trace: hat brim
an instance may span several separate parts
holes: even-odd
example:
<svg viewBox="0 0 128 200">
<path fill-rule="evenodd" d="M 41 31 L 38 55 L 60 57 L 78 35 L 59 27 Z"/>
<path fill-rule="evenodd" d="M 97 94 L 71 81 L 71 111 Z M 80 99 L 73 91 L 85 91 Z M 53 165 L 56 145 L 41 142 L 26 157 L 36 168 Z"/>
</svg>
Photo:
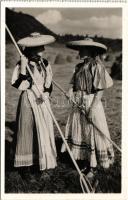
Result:
<svg viewBox="0 0 128 200">
<path fill-rule="evenodd" d="M 33 37 L 29 36 L 31 37 L 28 37 L 21 39 L 18 41 L 18 45 L 19 45 L 23 47 L 33 47 L 42 46 L 55 42 L 55 38 L 53 36 L 47 35 L 38 35 L 40 36 Z"/>
<path fill-rule="evenodd" d="M 69 48 L 79 51 L 82 49 L 86 49 L 85 48 L 91 51 L 97 51 L 99 53 L 105 53 L 107 51 L 107 47 L 104 45 L 100 43 L 91 41 L 80 40 L 78 41 L 74 41 L 67 43 L 66 47 L 67 46 Z"/>
</svg>

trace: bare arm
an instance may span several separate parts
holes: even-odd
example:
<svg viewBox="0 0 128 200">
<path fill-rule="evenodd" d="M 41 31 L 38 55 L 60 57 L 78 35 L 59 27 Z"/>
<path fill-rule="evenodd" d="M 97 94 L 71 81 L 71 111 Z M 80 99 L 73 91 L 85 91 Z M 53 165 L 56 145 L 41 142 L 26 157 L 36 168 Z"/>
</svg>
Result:
<svg viewBox="0 0 128 200">
<path fill-rule="evenodd" d="M 91 105 L 90 109 L 93 109 L 91 110 L 95 109 L 98 103 L 101 99 L 103 95 L 103 90 L 99 90 L 94 96 L 94 98 Z"/>
<path fill-rule="evenodd" d="M 28 59 L 24 56 L 21 56 L 21 74 L 26 75 L 26 67 L 28 63 Z"/>
<path fill-rule="evenodd" d="M 20 67 L 18 64 L 15 68 L 13 74 L 11 84 L 12 82 L 12 86 L 20 90 L 25 90 L 29 88 L 30 84 L 27 80 L 26 73 L 26 67 L 28 62 L 27 58 L 24 57 L 26 56 L 22 56 L 21 59 L 21 63 Z"/>
<path fill-rule="evenodd" d="M 95 109 L 97 106 L 103 95 L 103 90 L 101 90 L 97 92 L 94 97 L 91 105 L 90 108 L 88 115 L 88 119 L 91 123 L 93 119 L 93 114 Z"/>
</svg>

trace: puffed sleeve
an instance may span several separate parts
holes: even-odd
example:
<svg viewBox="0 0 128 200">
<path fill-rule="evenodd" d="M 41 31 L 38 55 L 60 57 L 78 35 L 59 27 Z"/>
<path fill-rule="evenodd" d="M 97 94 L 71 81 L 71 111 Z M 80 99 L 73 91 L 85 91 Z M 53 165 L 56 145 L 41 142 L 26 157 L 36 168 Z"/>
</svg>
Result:
<svg viewBox="0 0 128 200">
<path fill-rule="evenodd" d="M 113 81 L 109 74 L 105 68 L 106 67 L 102 64 L 100 63 L 96 63 L 98 64 L 96 65 L 94 70 L 93 73 L 94 74 L 93 85 L 95 89 L 105 89 L 111 87 L 113 85 Z"/>
<path fill-rule="evenodd" d="M 27 79 L 27 76 L 20 73 L 20 66 L 18 63 L 14 69 L 11 82 L 12 86 L 18 89 L 19 90 L 23 91 L 28 89 L 30 87 L 30 83 Z"/>
</svg>

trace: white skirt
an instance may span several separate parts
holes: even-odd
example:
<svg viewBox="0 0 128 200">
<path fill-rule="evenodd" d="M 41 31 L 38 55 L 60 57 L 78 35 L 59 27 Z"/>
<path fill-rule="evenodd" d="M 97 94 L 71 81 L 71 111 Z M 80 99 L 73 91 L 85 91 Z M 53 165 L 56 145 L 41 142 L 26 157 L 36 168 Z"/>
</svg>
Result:
<svg viewBox="0 0 128 200">
<path fill-rule="evenodd" d="M 108 128 L 104 111 L 103 106 L 101 101 L 99 101 L 99 102 L 93 113 L 93 124 L 89 123 L 88 121 L 83 113 L 74 105 L 70 114 L 69 115 L 66 126 L 65 134 L 65 138 L 67 141 L 75 159 L 78 160 L 89 160 L 91 168 L 92 167 L 96 167 L 98 163 L 101 167 L 108 168 L 113 162 L 114 158 L 114 154 L 112 145 L 100 132 L 100 131 L 109 138 L 110 138 L 110 134 Z M 88 113 L 90 107 L 93 100 L 94 96 L 93 94 L 87 95 L 83 92 L 79 91 L 74 93 L 74 100 L 80 105 L 84 106 L 85 113 Z M 61 152 L 65 152 L 67 147 L 63 143 L 62 147 Z"/>
<path fill-rule="evenodd" d="M 50 104 L 48 98 L 45 102 L 46 104 L 43 103 L 39 105 L 37 105 L 36 101 L 36 97 L 33 91 L 32 90 L 28 90 L 24 92 L 23 92 L 20 99 L 20 110 L 18 118 L 17 140 L 17 141 L 15 157 L 14 166 L 16 167 L 25 166 L 29 166 L 34 164 L 34 160 L 38 161 L 41 170 L 52 168 L 53 168 L 57 165 L 56 160 L 56 151 L 54 134 L 53 123 L 51 116 L 47 110 L 46 105 L 50 108 Z M 43 93 L 47 95 L 49 94 L 47 93 Z M 36 140 L 36 136 L 37 138 L 37 143 Z M 38 152 L 38 155 L 34 155 L 37 154 Z"/>
</svg>

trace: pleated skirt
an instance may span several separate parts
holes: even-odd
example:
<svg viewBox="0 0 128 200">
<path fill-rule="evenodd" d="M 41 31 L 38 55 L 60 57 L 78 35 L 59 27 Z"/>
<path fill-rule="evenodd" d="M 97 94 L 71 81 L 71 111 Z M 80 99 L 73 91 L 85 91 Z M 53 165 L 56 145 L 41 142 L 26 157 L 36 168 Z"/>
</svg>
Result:
<svg viewBox="0 0 128 200">
<path fill-rule="evenodd" d="M 56 162 L 56 149 L 54 136 L 53 123 L 51 116 L 48 111 L 44 103 L 40 104 L 42 105 L 37 105 L 36 100 L 36 98 L 34 94 L 31 90 L 27 90 L 22 93 L 20 97 L 20 102 L 18 106 L 17 123 L 17 139 L 15 157 L 14 161 L 14 165 L 15 167 L 28 166 L 35 164 L 39 164 L 40 170 L 49 169 L 49 168 L 53 168 L 57 165 Z M 46 100 L 46 104 L 50 109 L 50 105 L 49 100 Z"/>
<path fill-rule="evenodd" d="M 112 144 L 103 136 L 103 134 L 105 135 L 109 138 L 110 138 L 110 134 L 108 128 L 106 119 L 102 103 L 100 100 L 98 104 L 95 108 L 93 114 L 93 124 L 89 122 L 85 116 L 75 105 L 73 106 L 68 118 L 65 131 L 65 139 L 66 139 L 68 143 L 75 160 L 88 160 L 90 164 L 91 167 L 95 167 L 98 165 L 102 166 L 103 168 L 107 168 L 113 163 L 114 159 L 114 153 Z M 93 93 L 89 95 L 83 92 L 79 91 L 74 93 L 74 99 L 81 107 L 81 104 L 84 108 L 85 113 L 88 113 L 92 102 L 94 97 Z M 65 144 L 63 144 L 61 150 L 61 152 L 65 152 L 66 148 Z"/>
</svg>

